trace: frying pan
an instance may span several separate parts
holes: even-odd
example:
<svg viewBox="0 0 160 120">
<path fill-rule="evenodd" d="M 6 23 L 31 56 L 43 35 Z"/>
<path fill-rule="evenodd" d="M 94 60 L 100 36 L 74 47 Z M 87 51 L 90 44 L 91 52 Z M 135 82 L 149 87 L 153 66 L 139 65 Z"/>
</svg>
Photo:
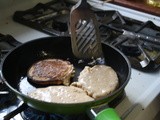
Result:
<svg viewBox="0 0 160 120">
<path fill-rule="evenodd" d="M 74 76 L 73 81 L 76 81 L 80 71 L 85 67 L 88 63 L 79 64 L 78 61 L 79 61 L 72 53 L 71 45 L 71 41 L 70 37 L 46 37 L 27 42 L 15 48 L 6 55 L 2 62 L 1 71 L 1 76 L 4 82 L 11 90 L 15 92 L 18 98 L 20 99 L 29 106 L 38 110 L 39 110 L 50 113 L 71 114 L 81 113 L 85 111 L 87 111 L 93 107 L 108 103 L 121 93 L 122 93 L 130 78 L 131 70 L 130 64 L 126 57 L 118 50 L 115 48 L 109 45 L 102 43 L 102 48 L 105 60 L 105 64 L 110 66 L 115 70 L 118 75 L 119 81 L 119 87 L 112 93 L 100 99 L 88 102 L 68 104 L 54 103 L 45 102 L 34 99 L 27 96 L 27 92 L 30 92 L 35 89 L 43 86 L 34 85 L 27 81 L 27 72 L 31 65 L 37 61 L 49 58 L 56 58 L 65 60 L 69 60 L 74 66 L 76 71 L 75 78 Z"/>
</svg>

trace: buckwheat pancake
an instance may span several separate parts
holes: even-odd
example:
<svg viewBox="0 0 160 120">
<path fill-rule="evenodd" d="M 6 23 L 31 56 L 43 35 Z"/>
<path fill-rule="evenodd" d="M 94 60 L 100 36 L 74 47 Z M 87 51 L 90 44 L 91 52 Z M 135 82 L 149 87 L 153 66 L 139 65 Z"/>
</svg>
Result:
<svg viewBox="0 0 160 120">
<path fill-rule="evenodd" d="M 95 99 L 99 99 L 97 98 L 103 97 L 109 94 L 115 90 L 118 86 L 119 83 L 117 74 L 116 73 L 110 66 L 102 65 L 96 65 L 92 67 L 87 66 L 82 70 L 78 78 L 78 82 L 75 82 L 70 85 L 75 86 L 81 88 L 88 93 L 88 95 L 94 98 Z"/>
<path fill-rule="evenodd" d="M 70 80 L 72 76 L 73 78 L 74 72 L 74 67 L 69 61 L 65 61 L 60 59 L 47 59 L 39 61 L 32 65 L 28 71 L 28 76 L 29 80 L 37 84 L 47 85 L 52 84 L 57 84 L 57 85 L 61 84 L 68 85 L 70 84 Z"/>
<path fill-rule="evenodd" d="M 47 102 L 62 103 L 77 103 L 90 101 L 94 100 L 93 98 L 87 95 L 85 91 L 79 88 L 72 86 L 48 86 L 50 87 L 43 88 L 39 88 L 34 91 L 30 92 L 32 93 L 27 94 L 32 98 Z"/>
</svg>

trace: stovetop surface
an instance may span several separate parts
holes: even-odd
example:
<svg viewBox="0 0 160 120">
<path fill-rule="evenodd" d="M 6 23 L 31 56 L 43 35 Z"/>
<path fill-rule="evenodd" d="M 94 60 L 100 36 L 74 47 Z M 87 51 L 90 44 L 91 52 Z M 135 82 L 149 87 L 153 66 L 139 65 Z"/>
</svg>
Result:
<svg viewBox="0 0 160 120">
<path fill-rule="evenodd" d="M 131 78 L 125 89 L 126 96 L 121 103 L 118 104 L 115 109 L 116 109 L 119 115 L 124 117 L 127 120 L 131 120 L 136 117 L 132 114 L 136 113 L 137 119 L 139 114 L 143 113 L 147 110 L 148 111 L 150 111 L 150 113 L 156 113 L 156 111 L 152 109 L 153 111 L 147 108 L 152 105 L 152 104 L 157 95 L 160 93 L 160 75 L 160 70 L 159 70 L 152 72 L 148 72 L 140 71 L 136 69 L 132 68 L 132 71 Z M 1 19 L 0 24 L 1 28 L 0 29 L 0 33 L 12 35 L 15 39 L 22 43 L 38 38 L 50 36 L 51 35 L 36 30 L 26 26 L 13 21 L 12 17 L 13 17 L 14 12 L 19 10 L 24 11 L 35 6 L 35 5 L 41 1 L 42 3 L 46 3 L 48 1 L 38 0 L 33 0 L 35 1 L 30 0 L 24 1 L 19 0 L 14 2 L 4 3 L 0 4 L 0 9 L 1 9 L 0 13 L 7 13 L 2 17 L 0 19 Z M 131 16 L 135 16 L 135 14 L 131 15 L 129 15 L 130 11 L 130 10 L 124 14 L 124 10 L 122 13 L 121 9 L 119 10 L 120 14 L 123 13 L 123 16 L 124 15 Z M 147 18 L 144 18 L 145 14 L 144 16 L 142 15 L 135 19 L 138 19 L 147 21 Z M 156 105 L 154 102 L 154 108 L 159 111 L 159 107 L 155 107 L 160 105 L 158 104 Z M 127 111 L 133 111 L 133 113 L 126 116 Z M 4 110 L 2 116 L 6 114 Z M 100 7 L 106 9 L 106 7 L 102 6 Z M 12 106 L 12 109 L 15 109 L 15 106 Z M 151 115 L 147 118 L 149 119 L 153 115 Z M 157 17 L 156 19 L 155 17 L 155 21 L 158 21 Z M 137 106 L 138 104 L 138 109 L 134 106 Z M 116 6 L 116 8 L 119 8 L 119 7 Z M 96 6 L 100 6 L 98 5 L 96 4 Z M 8 5 L 6 8 L 4 7 Z M 10 9 L 7 8 L 9 7 Z"/>
</svg>

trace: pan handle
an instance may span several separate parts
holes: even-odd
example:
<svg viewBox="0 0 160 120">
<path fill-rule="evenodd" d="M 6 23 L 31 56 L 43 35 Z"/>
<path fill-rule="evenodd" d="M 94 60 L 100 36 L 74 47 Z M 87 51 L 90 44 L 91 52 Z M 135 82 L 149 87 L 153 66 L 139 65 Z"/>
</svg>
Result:
<svg viewBox="0 0 160 120">
<path fill-rule="evenodd" d="M 108 108 L 104 109 L 97 113 L 97 111 L 92 109 L 91 109 L 87 112 L 89 116 L 92 120 L 121 120 L 115 109 L 111 108 Z"/>
<path fill-rule="evenodd" d="M 105 109 L 98 113 L 96 117 L 95 116 L 95 120 L 121 120 L 116 111 L 112 108 L 108 108 L 106 109 Z"/>
</svg>

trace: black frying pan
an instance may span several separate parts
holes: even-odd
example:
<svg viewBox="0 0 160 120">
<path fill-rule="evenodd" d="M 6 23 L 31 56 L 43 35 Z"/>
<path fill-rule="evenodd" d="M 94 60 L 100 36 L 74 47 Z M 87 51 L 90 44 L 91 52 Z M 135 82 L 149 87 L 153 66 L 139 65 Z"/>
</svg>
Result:
<svg viewBox="0 0 160 120">
<path fill-rule="evenodd" d="M 50 103 L 41 101 L 34 99 L 31 98 L 26 95 L 27 92 L 32 91 L 32 89 L 39 87 L 39 86 L 32 85 L 32 84 L 28 82 L 27 77 L 27 72 L 30 66 L 34 63 L 40 60 L 48 58 L 57 58 L 65 60 L 69 60 L 74 66 L 76 69 L 76 76 L 73 80 L 75 81 L 79 73 L 87 64 L 88 63 L 78 64 L 78 59 L 73 56 L 71 46 L 71 41 L 69 37 L 48 37 L 46 38 L 42 38 L 35 40 L 30 41 L 21 45 L 13 50 L 7 54 L 2 63 L 1 70 L 1 75 L 3 79 L 7 86 L 17 94 L 17 96 L 31 107 L 46 112 L 53 113 L 70 114 L 83 112 L 95 106 L 110 102 L 112 100 L 122 92 L 130 79 L 131 69 L 130 65 L 126 57 L 118 50 L 111 46 L 102 43 L 102 47 L 105 59 L 106 65 L 110 66 L 117 72 L 119 79 L 120 84 L 118 89 L 114 92 L 109 95 L 102 98 L 94 101 L 75 104 L 70 104 Z"/>
</svg>

